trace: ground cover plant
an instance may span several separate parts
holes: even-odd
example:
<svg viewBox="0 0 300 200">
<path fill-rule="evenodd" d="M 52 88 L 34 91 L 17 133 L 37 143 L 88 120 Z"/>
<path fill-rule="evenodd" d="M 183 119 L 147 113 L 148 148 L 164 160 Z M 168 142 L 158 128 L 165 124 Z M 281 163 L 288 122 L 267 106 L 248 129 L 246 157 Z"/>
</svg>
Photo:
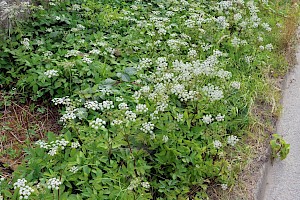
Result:
<svg viewBox="0 0 300 200">
<path fill-rule="evenodd" d="M 277 46 L 273 42 L 281 28 L 284 11 L 279 10 L 275 11 L 277 4 L 264 0 L 203 1 L 167 0 L 163 1 L 89 0 L 61 1 L 53 0 L 47 3 L 39 2 L 28 6 L 32 12 L 29 18 L 23 22 L 16 21 L 16 26 L 3 40 L 0 64 L 1 76 L 0 84 L 6 88 L 15 87 L 17 91 L 26 94 L 33 100 L 47 100 L 61 109 L 60 122 L 63 126 L 60 136 L 48 131 L 46 140 L 35 141 L 35 147 L 27 148 L 24 163 L 14 171 L 12 178 L 1 177 L 1 194 L 4 199 L 171 199 L 206 199 L 208 186 L 215 184 L 225 190 L 233 186 L 245 160 L 242 156 L 248 147 L 243 139 L 249 134 L 247 129 L 251 121 L 249 110 L 258 93 L 262 94 L 272 87 L 264 82 L 264 72 L 268 69 L 279 74 L 285 70 L 284 62 L 274 50 Z"/>
</svg>

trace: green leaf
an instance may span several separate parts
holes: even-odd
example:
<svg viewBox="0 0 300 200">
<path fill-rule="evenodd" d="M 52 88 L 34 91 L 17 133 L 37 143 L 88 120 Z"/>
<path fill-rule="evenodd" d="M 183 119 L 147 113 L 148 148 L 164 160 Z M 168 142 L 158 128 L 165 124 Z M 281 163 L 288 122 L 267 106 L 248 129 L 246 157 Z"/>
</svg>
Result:
<svg viewBox="0 0 300 200">
<path fill-rule="evenodd" d="M 124 69 L 124 72 L 129 75 L 135 75 L 137 72 L 138 71 L 134 68 L 132 67 L 128 67 Z"/>
<path fill-rule="evenodd" d="M 121 80 L 125 82 L 129 82 L 131 80 L 129 75 L 124 73 L 117 73 L 117 75 L 120 79 L 121 77 Z"/>
</svg>

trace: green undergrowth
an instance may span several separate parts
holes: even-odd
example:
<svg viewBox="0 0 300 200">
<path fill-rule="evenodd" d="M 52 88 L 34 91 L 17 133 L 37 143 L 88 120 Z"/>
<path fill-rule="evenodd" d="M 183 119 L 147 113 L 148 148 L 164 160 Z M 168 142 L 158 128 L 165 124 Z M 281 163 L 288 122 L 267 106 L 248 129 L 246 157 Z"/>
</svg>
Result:
<svg viewBox="0 0 300 200">
<path fill-rule="evenodd" d="M 60 107 L 63 127 L 60 136 L 49 132 L 46 141 L 36 141 L 35 147 L 26 149 L 26 156 L 22 165 L 9 177 L 1 179 L 1 195 L 6 199 L 102 199 L 208 199 L 207 190 L 214 184 L 226 191 L 235 185 L 238 175 L 248 159 L 250 145 L 246 142 L 249 135 L 249 128 L 255 121 L 250 113 L 251 107 L 257 98 L 269 102 L 274 86 L 265 78 L 271 73 L 273 77 L 281 76 L 286 72 L 288 63 L 280 53 L 278 38 L 284 27 L 284 20 L 291 7 L 290 2 L 254 1 L 209 1 L 161 0 L 147 1 L 105 0 L 76 0 L 71 1 L 53 1 L 32 5 L 29 19 L 17 22 L 9 35 L 3 35 L 0 57 L 0 85 L 7 90 L 14 88 L 33 100 L 49 100 L 49 104 Z"/>
</svg>

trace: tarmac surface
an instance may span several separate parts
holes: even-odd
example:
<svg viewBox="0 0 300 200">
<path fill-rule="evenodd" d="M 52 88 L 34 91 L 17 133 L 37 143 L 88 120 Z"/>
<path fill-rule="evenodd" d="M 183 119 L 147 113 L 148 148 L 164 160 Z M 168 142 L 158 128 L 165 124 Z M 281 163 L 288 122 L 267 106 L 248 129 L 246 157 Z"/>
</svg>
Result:
<svg viewBox="0 0 300 200">
<path fill-rule="evenodd" d="M 290 144 L 290 152 L 286 159 L 282 161 L 279 160 L 274 162 L 273 166 L 269 166 L 268 173 L 265 187 L 264 198 L 261 200 L 300 200 L 300 193 L 299 195 L 300 187 L 300 44 L 297 49 L 297 64 L 287 77 L 285 86 L 283 94 L 282 104 L 283 108 L 282 113 L 277 125 L 277 130 L 278 134 L 282 135 L 286 142 Z"/>
</svg>

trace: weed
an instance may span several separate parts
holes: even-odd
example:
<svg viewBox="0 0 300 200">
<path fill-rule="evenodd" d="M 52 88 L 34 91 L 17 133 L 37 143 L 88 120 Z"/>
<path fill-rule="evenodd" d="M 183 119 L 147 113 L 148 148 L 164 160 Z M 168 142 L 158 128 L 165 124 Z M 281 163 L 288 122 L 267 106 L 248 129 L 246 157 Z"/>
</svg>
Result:
<svg viewBox="0 0 300 200">
<path fill-rule="evenodd" d="M 49 132 L 44 140 L 39 140 L 30 148 L 26 148 L 26 161 L 13 174 L 14 189 L 4 184 L 5 198 L 58 199 L 199 199 L 208 198 L 208 188 L 214 185 L 225 191 L 231 191 L 235 184 L 239 173 L 244 167 L 253 150 L 248 145 L 249 138 L 254 137 L 249 130 L 257 123 L 262 127 L 267 127 L 253 117 L 253 103 L 259 102 L 263 105 L 273 105 L 272 110 L 276 113 L 276 104 L 270 88 L 271 82 L 264 79 L 273 71 L 275 75 L 283 72 L 284 59 L 278 60 L 278 45 L 273 42 L 279 32 L 285 10 L 275 10 L 277 4 L 265 1 L 152 1 L 104 1 L 100 4 L 94 1 L 59 1 L 51 0 L 47 8 L 33 6 L 32 17 L 33 21 L 29 21 L 18 27 L 3 44 L 1 73 L 9 75 L 0 82 L 5 85 L 11 84 L 33 100 L 47 100 L 61 108 L 61 121 L 63 128 L 59 136 Z M 25 138 L 15 137 L 24 143 L 38 134 L 38 130 L 29 125 L 32 110 L 42 115 L 46 110 L 33 104 L 24 110 L 12 102 L 12 107 L 17 123 L 14 128 L 19 129 L 26 128 Z M 278 18 L 268 17 L 279 13 Z M 19 117 L 16 107 L 21 113 Z"/>
</svg>

